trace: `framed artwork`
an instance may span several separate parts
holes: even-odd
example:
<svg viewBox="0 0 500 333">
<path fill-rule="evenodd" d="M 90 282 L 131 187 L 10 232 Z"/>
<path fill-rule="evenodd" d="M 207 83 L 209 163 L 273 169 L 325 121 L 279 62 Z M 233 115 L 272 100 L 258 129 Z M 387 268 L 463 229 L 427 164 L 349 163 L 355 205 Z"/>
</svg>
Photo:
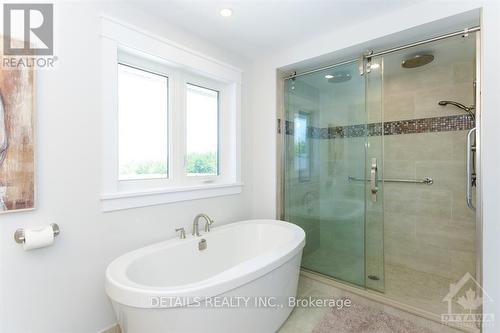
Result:
<svg viewBox="0 0 500 333">
<path fill-rule="evenodd" d="M 31 209 L 35 208 L 35 169 L 34 114 L 35 97 L 34 84 L 34 69 L 23 67 L 14 69 L 2 67 L 3 57 L 0 63 L 0 213 Z"/>
</svg>

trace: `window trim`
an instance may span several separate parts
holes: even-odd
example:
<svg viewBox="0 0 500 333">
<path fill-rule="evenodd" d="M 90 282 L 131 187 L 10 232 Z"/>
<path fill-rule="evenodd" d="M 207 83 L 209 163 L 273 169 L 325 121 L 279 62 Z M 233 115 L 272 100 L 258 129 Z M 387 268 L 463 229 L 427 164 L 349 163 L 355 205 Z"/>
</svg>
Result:
<svg viewBox="0 0 500 333">
<path fill-rule="evenodd" d="M 240 103 L 241 85 L 241 70 L 135 27 L 108 17 L 102 17 L 101 48 L 102 120 L 102 174 L 101 205 L 102 211 L 110 211 L 182 201 L 237 194 L 242 192 L 241 171 Z M 118 180 L 118 122 L 117 63 L 122 61 L 125 53 L 131 59 L 142 59 L 146 63 L 156 64 L 151 72 L 167 76 L 169 81 L 169 111 L 168 119 L 169 135 L 169 181 L 175 178 L 175 150 L 179 148 L 172 138 L 176 137 L 174 125 L 176 115 L 173 111 L 176 107 L 171 107 L 170 103 L 175 103 L 171 95 L 175 89 L 175 79 L 180 77 L 179 82 L 190 76 L 185 73 L 193 73 L 195 77 L 205 78 L 209 81 L 220 84 L 219 131 L 219 171 L 225 173 L 213 181 L 203 176 L 188 176 L 197 179 L 190 182 L 165 182 L 161 185 L 155 184 L 155 179 L 137 180 Z M 226 150 L 220 146 L 223 140 L 227 146 Z M 133 183 L 143 183 L 142 187 Z M 201 85 L 210 89 L 212 86 Z"/>
</svg>

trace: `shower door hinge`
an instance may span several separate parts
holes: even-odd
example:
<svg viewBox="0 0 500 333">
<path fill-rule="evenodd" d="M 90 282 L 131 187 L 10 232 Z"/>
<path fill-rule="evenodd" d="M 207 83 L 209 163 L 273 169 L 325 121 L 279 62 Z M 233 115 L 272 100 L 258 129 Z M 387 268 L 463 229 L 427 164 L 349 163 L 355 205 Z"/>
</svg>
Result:
<svg viewBox="0 0 500 333">
<path fill-rule="evenodd" d="M 281 134 L 281 120 L 279 117 L 277 120 L 277 134 Z"/>
<path fill-rule="evenodd" d="M 370 50 L 365 53 L 365 57 L 367 61 L 366 66 L 366 73 L 370 73 L 371 71 L 372 59 L 371 55 L 375 52 L 372 50 Z"/>
<path fill-rule="evenodd" d="M 366 73 L 370 73 L 371 71 L 371 65 L 372 59 L 371 55 L 375 52 L 372 50 L 370 50 L 364 53 L 365 54 L 360 55 L 359 59 L 358 70 L 359 68 L 359 73 L 361 76 L 365 74 Z M 366 66 L 366 68 L 364 63 L 365 59 L 367 60 Z"/>
<path fill-rule="evenodd" d="M 364 54 L 361 54 L 359 57 L 358 64 L 358 68 L 360 76 L 363 76 L 364 74 Z"/>
</svg>

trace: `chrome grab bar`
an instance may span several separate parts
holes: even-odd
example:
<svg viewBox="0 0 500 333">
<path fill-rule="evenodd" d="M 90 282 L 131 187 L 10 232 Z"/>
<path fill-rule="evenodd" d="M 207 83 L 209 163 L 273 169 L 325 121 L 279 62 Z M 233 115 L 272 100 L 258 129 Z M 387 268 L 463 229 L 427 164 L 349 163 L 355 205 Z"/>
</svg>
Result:
<svg viewBox="0 0 500 333">
<path fill-rule="evenodd" d="M 386 182 L 405 183 L 412 183 L 421 184 L 432 185 L 433 183 L 433 179 L 429 177 L 426 177 L 422 179 L 378 179 L 378 181 Z M 370 181 L 366 179 L 349 176 L 348 177 L 348 181 Z"/>
<path fill-rule="evenodd" d="M 377 200 L 378 185 L 377 164 L 377 159 L 372 157 L 371 162 L 370 176 L 371 192 L 371 199 L 374 204 Z"/>
<path fill-rule="evenodd" d="M 472 190 L 473 183 L 475 182 L 474 176 L 473 163 L 473 151 L 475 148 L 472 142 L 472 135 L 475 134 L 476 128 L 472 128 L 467 132 L 466 155 L 466 199 L 467 205 L 470 209 L 475 210 L 473 203 Z"/>
</svg>

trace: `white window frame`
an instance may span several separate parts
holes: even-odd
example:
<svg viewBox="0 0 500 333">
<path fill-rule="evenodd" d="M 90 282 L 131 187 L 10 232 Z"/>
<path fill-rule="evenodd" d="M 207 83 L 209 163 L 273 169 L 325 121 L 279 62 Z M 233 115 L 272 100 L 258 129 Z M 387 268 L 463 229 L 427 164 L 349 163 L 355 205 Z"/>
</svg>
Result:
<svg viewBox="0 0 500 333">
<path fill-rule="evenodd" d="M 167 187 L 173 186 L 172 177 L 172 131 L 172 111 L 174 107 L 173 102 L 172 86 L 175 75 L 173 70 L 156 62 L 148 60 L 119 49 L 118 54 L 117 66 L 121 64 L 132 67 L 136 69 L 145 71 L 167 77 L 168 81 L 168 95 L 167 126 L 168 135 L 167 166 L 168 171 L 167 178 L 160 178 L 156 177 L 146 178 L 124 179 L 120 180 L 117 175 L 117 190 L 121 192 L 126 191 L 143 190 L 152 188 Z"/>
<path fill-rule="evenodd" d="M 182 173 L 178 176 L 184 184 L 205 184 L 226 182 L 228 172 L 227 167 L 229 163 L 224 160 L 226 150 L 230 150 L 229 143 L 230 138 L 227 134 L 227 130 L 230 126 L 227 122 L 227 117 L 224 117 L 229 106 L 225 104 L 228 92 L 225 86 L 215 81 L 187 73 L 183 73 L 182 77 L 183 93 L 187 92 L 186 88 L 187 84 L 192 84 L 200 87 L 217 91 L 219 93 L 218 98 L 218 171 L 218 175 L 187 175 L 186 163 L 182 163 Z M 187 161 L 187 112 L 182 112 L 182 128 L 184 132 L 182 144 L 183 144 L 182 151 L 186 153 L 182 162 Z M 187 102 L 187 96 L 183 95 L 183 102 Z M 186 110 L 185 105 L 182 110 Z"/>
<path fill-rule="evenodd" d="M 103 211 L 109 211 L 227 195 L 237 194 L 242 192 L 240 145 L 240 116 L 241 70 L 129 25 L 108 17 L 102 17 L 101 49 L 102 123 L 102 181 L 101 202 Z M 169 101 L 168 127 L 169 135 L 168 178 L 119 180 L 118 159 L 118 63 L 122 63 L 168 77 Z M 189 83 L 219 91 L 219 158 L 218 175 L 204 176 L 188 176 L 185 164 L 186 156 L 186 83 Z"/>
</svg>

